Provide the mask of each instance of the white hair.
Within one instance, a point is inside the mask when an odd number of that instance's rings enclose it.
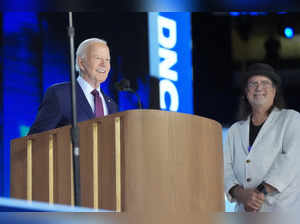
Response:
[[[92,43],[98,42],[99,43],[107,44],[107,42],[105,40],[97,38],[89,38],[91,39],[87,39],[80,43],[80,44],[77,49],[76,54],[75,68],[77,72],[80,72],[80,68],[78,62],[78,58],[81,57],[79,58],[84,58],[86,55],[86,50],[88,46]]]

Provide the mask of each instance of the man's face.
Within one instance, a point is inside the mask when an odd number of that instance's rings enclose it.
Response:
[[[264,106],[267,108],[271,107],[273,104],[276,93],[276,89],[273,85],[272,81],[268,78],[264,76],[260,75],[255,75],[248,80],[248,83],[246,88],[246,92],[247,98],[249,102],[252,107],[257,106]]]
[[[85,56],[82,58],[79,57],[79,64],[83,78],[93,87],[96,88],[103,82],[105,81],[107,77],[110,70],[110,54],[109,49],[107,45],[103,43],[95,42],[97,43],[92,43],[87,47]]]

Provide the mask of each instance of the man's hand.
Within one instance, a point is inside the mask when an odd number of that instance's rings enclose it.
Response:
[[[238,187],[234,187],[232,191],[232,196],[237,199],[238,202],[243,204],[246,211],[249,212],[254,212],[259,210],[264,202],[265,198],[264,199],[264,194],[259,192],[255,189],[244,189],[240,186],[236,186]]]

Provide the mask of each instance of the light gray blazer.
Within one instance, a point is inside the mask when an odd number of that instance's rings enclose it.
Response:
[[[224,147],[224,174],[225,192],[229,201],[235,201],[231,197],[228,192],[234,185],[238,184],[246,188],[255,188],[263,181],[270,184],[279,190],[279,193],[267,196],[263,205],[260,211],[291,210],[300,208],[300,114],[293,110],[282,109],[282,110],[275,108],[270,114],[259,132],[252,146],[250,153],[248,153],[249,139],[249,127],[250,115],[246,121],[240,121],[233,124],[229,130],[227,138]],[[236,207],[236,211],[244,211],[243,205],[237,203]]]

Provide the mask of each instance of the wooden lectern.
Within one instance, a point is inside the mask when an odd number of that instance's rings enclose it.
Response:
[[[82,206],[128,212],[162,211],[174,213],[180,211],[203,212],[224,212],[222,133],[221,125],[212,120],[193,115],[172,112],[153,110],[132,110],[114,114],[100,118],[79,123],[80,133],[80,160],[81,200]],[[60,128],[12,140],[11,145],[11,197],[62,204],[73,204],[72,169],[70,126]]]

